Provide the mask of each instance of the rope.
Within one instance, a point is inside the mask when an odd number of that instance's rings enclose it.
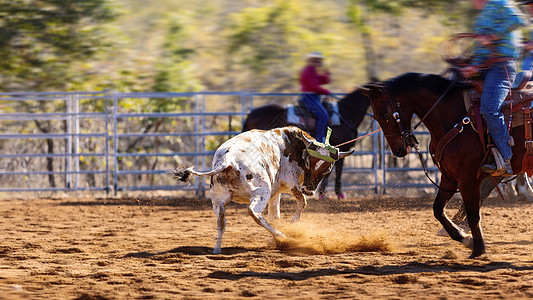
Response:
[[[381,128],[379,129],[378,129],[372,132],[362,136],[348,141],[337,145],[334,147],[338,147],[337,148],[341,146],[349,143],[354,142],[370,135],[372,135],[382,130]]]

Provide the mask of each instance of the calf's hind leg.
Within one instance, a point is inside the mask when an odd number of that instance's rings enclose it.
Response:
[[[215,214],[217,218],[217,237],[215,246],[213,252],[213,254],[220,254],[221,252],[221,247],[222,237],[225,231],[226,224],[225,211],[225,207],[228,202],[229,201],[220,200],[222,201],[216,201],[214,197],[213,200],[213,209]]]

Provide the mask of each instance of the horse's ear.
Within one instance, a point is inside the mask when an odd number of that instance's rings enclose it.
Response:
[[[359,89],[365,96],[370,97],[373,95],[377,94],[383,87],[381,84],[377,83],[368,83],[361,86],[360,85]]]
[[[368,88],[364,86],[356,86],[356,90],[360,91],[362,94],[368,97],[369,96],[369,92],[370,92],[369,88]]]

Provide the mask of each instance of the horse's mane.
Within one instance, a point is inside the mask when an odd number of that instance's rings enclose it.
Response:
[[[407,91],[411,91],[414,89],[423,88],[428,89],[432,91],[437,94],[442,94],[452,83],[454,86],[454,88],[458,88],[462,89],[466,88],[466,85],[459,81],[455,81],[435,74],[417,73],[411,72],[400,75],[385,82],[390,91],[394,93],[401,93]]]

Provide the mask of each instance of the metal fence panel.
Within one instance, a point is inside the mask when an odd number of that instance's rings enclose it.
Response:
[[[0,93],[0,150],[0,191],[87,191],[99,190],[108,192],[155,190],[192,190],[203,196],[208,185],[201,179],[195,179],[193,186],[177,185],[166,175],[167,171],[177,167],[192,166],[199,170],[205,171],[210,168],[214,151],[222,142],[239,133],[248,111],[257,105],[274,101],[287,104],[300,94],[234,92],[230,93],[205,92],[201,93],[125,93],[91,92],[87,93]],[[355,154],[346,159],[343,184],[349,188],[385,192],[388,188],[433,187],[425,179],[419,163],[415,161],[403,166],[393,166],[394,159],[390,155],[382,134],[378,133],[357,142]],[[360,127],[360,136],[379,127],[374,120],[367,119]],[[410,180],[395,180],[396,174],[415,173]],[[420,131],[422,144],[430,139],[427,132]],[[159,110],[163,106],[176,109],[171,113]],[[437,169],[433,167],[429,170],[437,177]]]

